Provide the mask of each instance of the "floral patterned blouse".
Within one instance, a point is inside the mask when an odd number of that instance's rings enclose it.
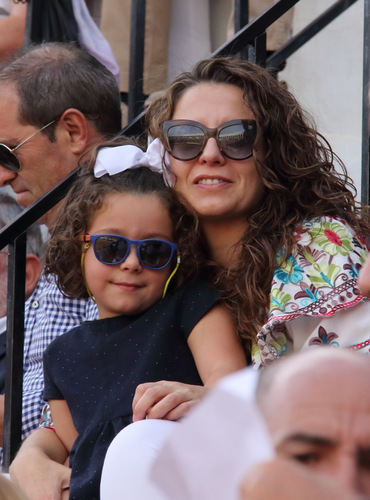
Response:
[[[259,331],[252,352],[253,363],[257,367],[263,366],[281,356],[294,351],[315,346],[329,345],[336,347],[346,347],[370,353],[370,301],[361,295],[357,286],[358,273],[368,254],[368,250],[364,239],[357,235],[343,219],[331,217],[324,217],[305,221],[295,232],[297,243],[295,250],[284,260],[279,254],[272,282],[268,315],[268,320]]]

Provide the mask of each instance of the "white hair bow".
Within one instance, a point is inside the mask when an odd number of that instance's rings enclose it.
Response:
[[[113,175],[129,169],[145,166],[154,171],[162,174],[167,185],[172,186],[172,183],[167,171],[163,169],[163,159],[165,156],[165,164],[169,164],[168,159],[168,155],[165,151],[162,142],[158,138],[149,144],[147,151],[143,152],[140,148],[132,145],[126,145],[109,147],[105,147],[99,150],[94,168],[94,174],[97,178],[106,174]]]

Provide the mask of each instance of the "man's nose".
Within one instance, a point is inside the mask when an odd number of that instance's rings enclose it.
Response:
[[[370,491],[366,491],[366,483],[362,480],[362,476],[363,472],[360,467],[358,463],[356,455],[347,455],[340,458],[337,462],[335,467],[333,471],[333,476],[337,478],[339,484],[341,484],[348,489],[356,493],[363,495],[369,495]]]
[[[18,172],[14,172],[5,168],[0,164],[0,187],[3,187],[10,184],[16,177]]]

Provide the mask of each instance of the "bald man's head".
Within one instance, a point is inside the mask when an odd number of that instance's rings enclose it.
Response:
[[[320,348],[303,352],[276,362],[262,372],[257,391],[257,400],[267,424],[275,448],[278,456],[299,461],[310,467],[335,477],[344,484],[362,494],[370,495],[370,393],[369,389],[370,371],[370,358],[362,354],[351,351],[329,348]]]

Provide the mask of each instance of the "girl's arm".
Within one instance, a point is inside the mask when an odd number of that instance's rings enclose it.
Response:
[[[78,435],[74,425],[70,411],[67,404],[65,400],[55,400],[49,400],[50,410],[53,418],[54,428],[56,433],[58,437],[65,447],[68,452],[69,453]]]
[[[36,429],[23,443],[9,470],[11,479],[18,484],[29,500],[66,500],[69,496],[70,468],[64,465],[73,444],[78,435],[73,423],[69,408],[64,400],[50,400],[49,404],[53,419],[55,431],[45,428]]]
[[[191,350],[200,376],[205,386],[200,386],[168,381],[152,382],[139,385],[136,390],[133,402],[133,422],[148,418],[176,420],[184,415],[199,401],[204,397],[208,387],[212,386],[222,377],[246,366],[246,359],[244,351],[237,337],[234,324],[228,311],[222,305],[216,305],[196,324],[188,338],[188,343]]]
[[[29,500],[60,500],[69,498],[69,493],[68,489],[71,471],[69,467],[63,465],[68,456],[66,448],[53,430],[44,428],[40,428],[33,431],[23,443],[15,458],[11,464],[9,469],[10,477],[20,488],[27,496]]]

